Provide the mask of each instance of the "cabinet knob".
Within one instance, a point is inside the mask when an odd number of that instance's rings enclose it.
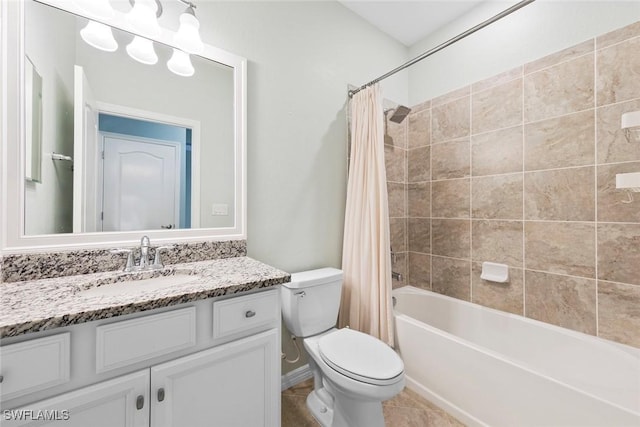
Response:
[[[136,401],[136,407],[139,411],[140,410],[144,407],[144,396],[142,395],[138,395]]]
[[[0,383],[2,383],[4,379],[4,376],[2,375],[0,375]]]
[[[165,398],[165,392],[164,388],[159,388],[157,392],[157,398],[158,402],[162,402]]]
[[[245,312],[245,317],[248,318],[254,317],[256,314],[256,312],[252,310],[249,310]]]

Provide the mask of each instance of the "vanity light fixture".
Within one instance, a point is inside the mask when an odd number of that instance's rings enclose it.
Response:
[[[158,20],[163,11],[162,5],[159,0],[128,0],[133,8],[124,16],[127,21],[139,35],[134,36],[132,42],[127,45],[126,50],[129,56],[138,62],[149,65],[157,64],[158,58],[151,39],[161,35],[161,30]],[[205,49],[199,33],[200,22],[195,15],[195,5],[187,0],[177,0],[188,6],[180,16],[180,26],[173,39],[175,46],[172,56],[167,63],[169,70],[180,76],[191,76],[195,73],[189,54],[199,54]],[[118,45],[109,26],[95,21],[90,20],[86,27],[80,32],[83,40],[93,47],[110,52],[117,50]],[[74,0],[88,15],[97,19],[109,19],[116,13],[107,0]]]
[[[194,75],[194,69],[191,63],[189,54],[178,49],[173,48],[173,55],[167,63],[169,70],[176,74],[180,76],[188,77]]]
[[[629,142],[640,143],[640,111],[635,111],[622,114],[621,125],[626,137]]]
[[[126,46],[126,50],[129,56],[135,60],[141,63],[148,65],[152,65],[157,63],[158,57],[154,49],[152,40],[147,39],[139,36],[135,36],[132,42]]]
[[[200,36],[199,31],[200,24],[198,19],[196,18],[194,9],[197,7],[193,4],[183,0],[179,0],[188,5],[188,6],[180,16],[180,25],[178,31],[174,37],[174,41],[178,47],[185,52],[192,54],[198,54],[202,52],[203,48],[203,43]]]
[[[132,10],[126,14],[126,18],[130,25],[136,29],[142,36],[149,37],[158,37],[161,31],[158,21],[158,17],[161,12],[161,6],[154,0],[135,0]]]
[[[91,17],[97,19],[109,19],[113,17],[115,13],[113,9],[108,0],[95,0],[89,1],[75,0],[75,3],[85,12]]]
[[[84,28],[79,32],[83,40],[88,44],[98,49],[109,52],[117,51],[118,45],[109,26],[95,21],[90,20],[85,28]]]

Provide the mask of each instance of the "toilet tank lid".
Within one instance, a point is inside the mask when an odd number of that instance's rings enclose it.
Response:
[[[341,281],[344,273],[340,270],[335,268],[322,268],[320,269],[310,270],[291,274],[291,282],[281,285],[288,288],[306,288],[336,281]]]

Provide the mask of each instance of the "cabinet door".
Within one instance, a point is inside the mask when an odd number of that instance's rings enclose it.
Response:
[[[280,381],[279,334],[277,329],[274,329],[240,340],[229,343],[166,363],[151,368],[151,427],[211,427],[215,426],[228,427],[276,427],[280,425]]]
[[[121,377],[57,396],[53,398],[34,403],[25,407],[2,412],[2,420],[0,424],[4,427],[22,426],[99,427],[149,427],[149,369],[146,370]]]

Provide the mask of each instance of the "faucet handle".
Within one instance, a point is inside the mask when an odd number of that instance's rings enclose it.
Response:
[[[127,258],[126,265],[123,270],[123,271],[128,272],[132,271],[134,266],[134,257],[132,249],[124,249],[118,248],[120,249],[114,249],[110,250],[110,253],[115,254],[125,253],[128,254]]]
[[[159,269],[164,267],[164,265],[162,261],[161,252],[170,249],[172,249],[176,246],[170,245],[166,246],[162,246],[155,248],[155,254],[154,261],[152,267],[152,268]]]

